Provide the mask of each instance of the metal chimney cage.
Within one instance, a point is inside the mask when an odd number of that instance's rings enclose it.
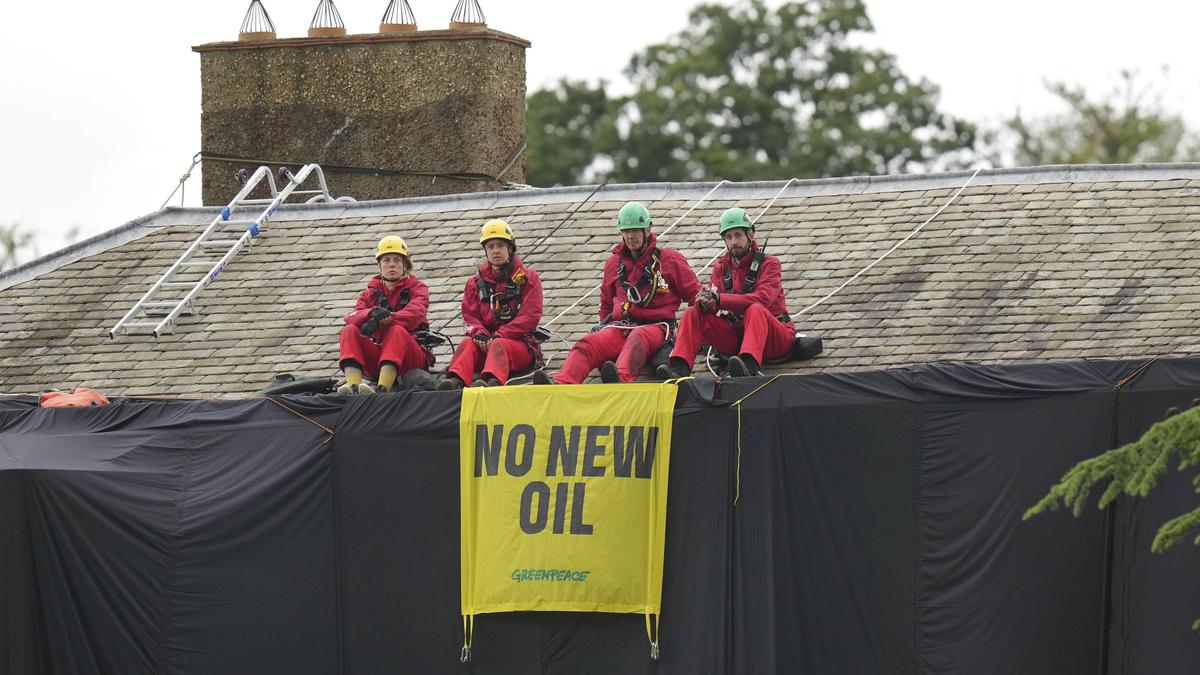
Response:
[[[276,39],[276,29],[269,15],[259,0],[251,0],[250,4],[239,30],[239,41],[270,40]]]
[[[459,1],[452,15],[449,27],[453,29],[476,28],[481,28],[486,27],[486,19],[482,10],[477,0],[459,0]]]
[[[346,35],[346,30],[341,16],[332,0],[320,0],[312,19],[308,32],[308,37],[329,37]]]
[[[407,0],[391,0],[388,5],[379,27],[379,33],[391,33],[415,31],[417,27],[415,16]]]

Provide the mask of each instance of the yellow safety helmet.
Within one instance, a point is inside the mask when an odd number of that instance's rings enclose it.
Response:
[[[484,244],[488,239],[501,239],[506,240],[515,245],[515,240],[511,228],[504,220],[494,219],[485,223],[482,229],[480,239],[480,245]]]
[[[384,255],[389,253],[402,255],[406,257],[410,254],[408,248],[402,237],[391,235],[393,236],[386,236],[379,241],[375,257],[377,261]]]

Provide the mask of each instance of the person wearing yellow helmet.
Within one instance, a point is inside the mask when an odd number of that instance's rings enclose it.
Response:
[[[540,350],[532,334],[541,319],[543,302],[541,282],[536,272],[524,265],[517,255],[517,244],[511,228],[504,220],[489,220],[482,228],[480,242],[485,257],[477,273],[466,282],[461,307],[466,338],[459,343],[446,373],[438,385],[439,390],[461,389],[469,381],[475,386],[496,386],[506,384],[511,373],[522,371],[541,361]]]
[[[788,313],[782,282],[781,264],[778,258],[766,254],[764,248],[755,241],[755,226],[743,208],[726,209],[717,225],[727,252],[713,267],[708,288],[701,293],[695,305],[684,312],[676,342],[667,364],[659,367],[660,377],[681,377],[690,374],[701,343],[709,344],[718,352],[730,356],[727,366],[730,376],[756,375],[763,360],[783,357],[792,350],[796,336],[794,326]]]
[[[658,246],[647,207],[637,202],[629,202],[618,212],[617,225],[621,239],[604,265],[599,304],[599,323],[593,331],[579,339],[571,349],[553,381],[560,384],[581,383],[593,369],[599,368],[601,380],[606,383],[637,381],[646,362],[672,337],[679,305],[693,303],[701,288],[698,278],[684,256],[675,250]],[[541,370],[534,374],[535,384],[550,384],[550,378]]]
[[[430,355],[417,342],[412,334],[427,325],[429,288],[413,274],[409,248],[400,236],[385,236],[378,243],[375,254],[380,273],[372,277],[357,299],[355,309],[345,316],[345,325],[341,331],[339,365],[347,381],[338,391],[343,394],[360,394],[391,391],[399,376],[415,368],[430,367]],[[377,379],[378,389],[374,390],[362,381],[364,377]]]

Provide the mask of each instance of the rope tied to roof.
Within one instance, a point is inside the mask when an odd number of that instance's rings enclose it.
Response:
[[[885,259],[902,245],[911,239],[930,223],[955,201],[964,190],[975,178],[982,169],[982,167],[975,170],[971,175],[954,193],[947,201],[923,222],[905,237],[898,242],[882,255],[872,262],[857,272],[832,291],[807,307],[791,315],[794,317],[804,315],[835,295],[863,274]]]
[[[678,218],[665,230],[657,236],[660,240],[667,236],[676,226],[702,203],[708,199],[712,194],[729,182],[728,180],[722,179],[707,193],[697,201],[683,214]],[[568,312],[573,309],[603,285],[603,280],[602,280],[581,296],[569,306],[549,321],[544,324],[548,326],[552,324],[558,320]]]

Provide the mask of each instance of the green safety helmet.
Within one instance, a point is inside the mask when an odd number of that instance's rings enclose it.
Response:
[[[650,214],[646,206],[638,202],[629,202],[620,209],[618,216],[618,230],[637,229],[645,229],[651,227],[651,219]]]
[[[738,207],[734,207],[723,212],[720,219],[719,230],[719,234],[723,235],[726,231],[736,228],[746,228],[753,232],[755,226],[746,213],[745,209]]]

